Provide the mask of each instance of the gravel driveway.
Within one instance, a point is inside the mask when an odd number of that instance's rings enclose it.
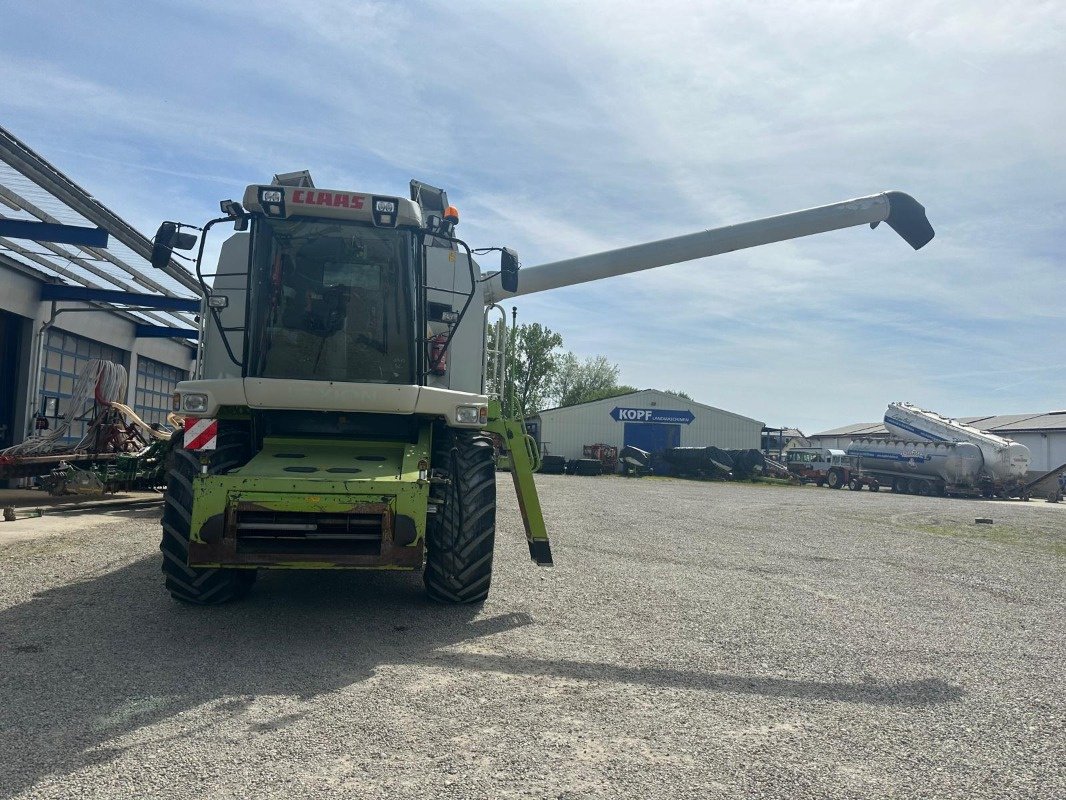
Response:
[[[815,489],[641,479],[538,476],[558,567],[544,571],[529,562],[507,476],[503,475],[493,595],[482,608],[440,607],[424,601],[418,575],[370,573],[264,573],[249,599],[207,610],[176,605],[164,592],[158,562],[158,512],[139,510],[0,524],[0,797],[162,798],[841,797],[1066,797],[1066,509],[1041,503],[992,503]],[[992,527],[972,524],[977,516],[995,518]]]

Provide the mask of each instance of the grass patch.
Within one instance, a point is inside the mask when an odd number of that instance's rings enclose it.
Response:
[[[990,525],[970,523],[951,522],[940,524],[921,524],[910,526],[915,530],[935,536],[951,537],[992,544],[1020,547],[1048,552],[1058,556],[1066,556],[1066,539],[1050,538],[1042,531],[1035,531],[1008,524],[994,524]]]

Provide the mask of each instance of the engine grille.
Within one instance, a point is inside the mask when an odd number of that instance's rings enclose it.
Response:
[[[362,512],[342,513],[286,512],[237,508],[233,522],[237,552],[243,554],[264,553],[298,555],[326,554],[335,555],[379,555],[382,551],[386,520],[385,513]]]

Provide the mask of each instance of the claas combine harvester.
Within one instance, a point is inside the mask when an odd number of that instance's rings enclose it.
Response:
[[[486,342],[503,342],[506,320],[498,300],[851,226],[886,222],[917,250],[934,237],[923,207],[907,194],[891,192],[519,270],[517,254],[503,246],[478,251],[499,253],[500,269],[483,272],[470,247],[455,234],[458,216],[443,191],[412,180],[410,198],[318,189],[304,172],[277,176],[271,184],[249,186],[241,203],[222,201],[222,215],[200,228],[166,221],[156,235],[152,265],[171,272],[179,268],[172,251],[200,247],[194,266],[203,292],[198,358],[194,378],[177,384],[173,410],[186,421],[172,456],[162,522],[163,573],[173,597],[200,605],[223,602],[245,593],[261,569],[363,569],[422,570],[430,597],[450,603],[482,602],[489,592],[495,535],[496,476],[490,432],[506,441],[531,558],[540,566],[553,563],[521,420],[503,416],[504,355]],[[216,272],[203,274],[204,241],[213,225],[232,224],[237,232],[223,243]]]

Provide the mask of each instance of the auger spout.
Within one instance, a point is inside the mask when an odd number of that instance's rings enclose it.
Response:
[[[915,249],[921,248],[933,238],[934,232],[926,216],[924,207],[911,196],[901,192],[891,191],[875,195],[617,249],[528,267],[521,270],[517,292],[503,290],[497,275],[486,281],[485,303],[490,304],[508,298],[578,284],[748,248],[863,224],[873,227],[884,221]]]

